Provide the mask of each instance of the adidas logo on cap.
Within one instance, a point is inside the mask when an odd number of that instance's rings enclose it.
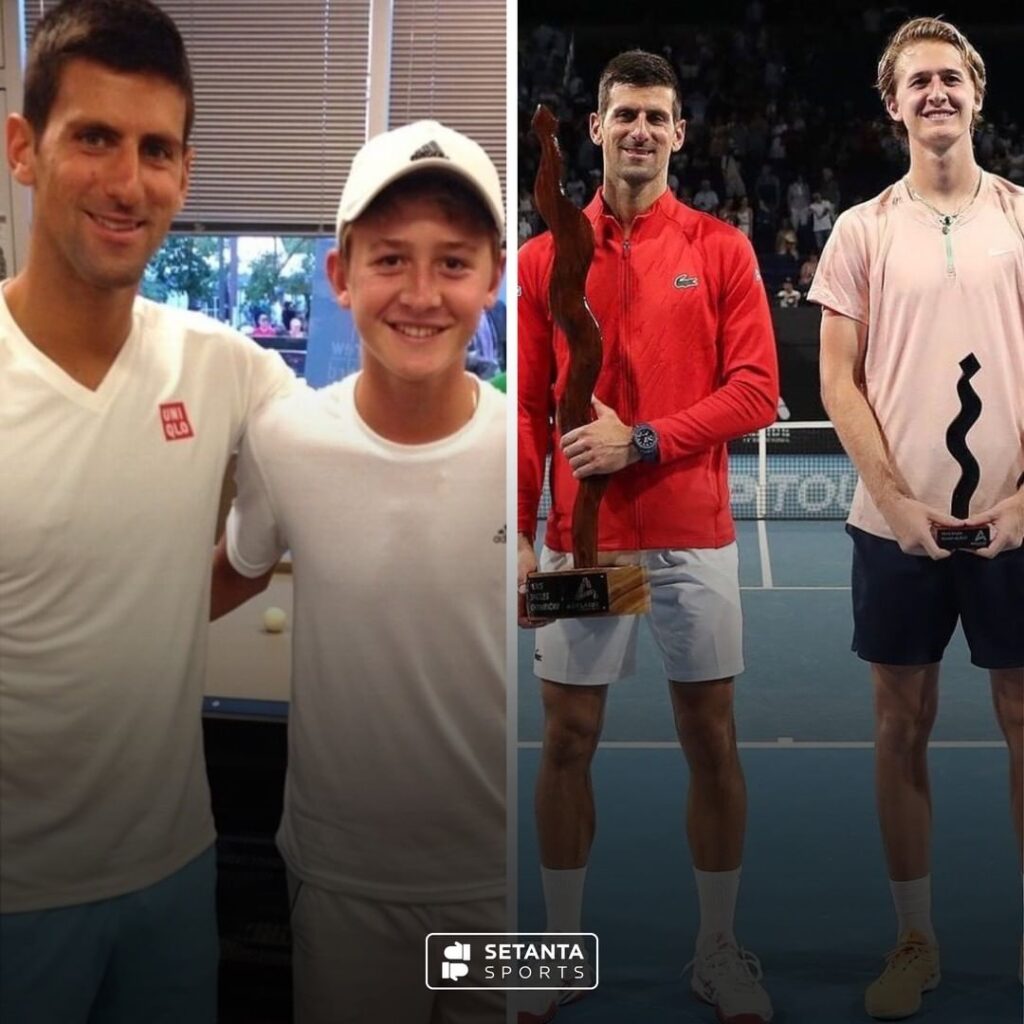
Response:
[[[432,158],[449,159],[447,155],[435,141],[431,141],[420,147],[409,157],[410,161],[414,161],[422,159]]]

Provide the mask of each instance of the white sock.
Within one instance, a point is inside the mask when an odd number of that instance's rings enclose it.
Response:
[[[740,880],[741,868],[729,871],[709,872],[694,868],[699,904],[699,929],[696,943],[698,950],[710,944],[716,944],[722,940],[735,943],[734,928],[734,918]]]
[[[921,878],[905,881],[890,880],[890,887],[898,921],[898,938],[911,928],[924,935],[930,943],[935,943],[936,939],[931,920],[931,895],[930,874]]]
[[[546,931],[551,932],[579,933],[582,929],[581,925],[583,892],[587,866],[574,869],[551,869],[541,866],[541,877],[547,916]]]

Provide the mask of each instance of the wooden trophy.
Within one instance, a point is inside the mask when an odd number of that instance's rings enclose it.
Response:
[[[557,140],[558,120],[547,107],[539,105],[531,123],[540,142],[542,153],[534,190],[536,208],[550,229],[555,247],[549,297],[552,316],[567,338],[570,360],[566,389],[557,406],[557,425],[564,434],[586,424],[593,418],[591,400],[602,362],[602,341],[599,327],[585,299],[585,283],[595,247],[590,222],[561,189],[563,164]],[[650,589],[642,566],[598,566],[597,525],[599,506],[609,481],[608,475],[594,475],[580,480],[572,518],[573,570],[531,573],[526,580],[526,612],[530,618],[547,619],[605,615],[641,614],[650,610]],[[564,458],[559,450],[553,458]]]

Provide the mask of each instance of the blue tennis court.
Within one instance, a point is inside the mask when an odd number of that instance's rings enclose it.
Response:
[[[747,672],[737,682],[736,715],[749,799],[749,819],[737,924],[739,941],[759,955],[780,1024],[864,1022],[863,990],[878,973],[896,934],[874,806],[871,695],[867,667],[850,652],[849,543],[840,521],[749,521],[739,523]],[[587,878],[583,926],[601,936],[600,989],[558,1014],[567,1024],[708,1021],[714,1012],[692,996],[682,970],[692,953],[697,918],[696,895],[683,830],[686,766],[675,739],[668,694],[656,648],[642,627],[636,676],[612,688],[602,743],[593,768],[599,826]],[[972,667],[959,633],[946,656],[931,754],[934,811],[933,866],[934,917],[942,949],[942,982],[915,1019],[950,1024],[1020,1021],[1021,879],[1010,820],[1007,757],[992,711],[987,673]],[[521,631],[519,653],[519,927],[534,930],[544,924],[532,806],[542,720],[532,661],[532,636]],[[822,499],[831,485],[802,490],[813,501]]]

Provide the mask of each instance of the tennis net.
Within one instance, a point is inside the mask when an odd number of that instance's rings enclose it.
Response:
[[[734,518],[741,519],[841,520],[847,517],[857,481],[857,474],[831,423],[824,421],[777,423],[729,443],[729,479],[731,504]],[[546,518],[550,508],[550,496],[545,482],[538,517]]]
[[[732,511],[736,519],[834,520],[847,518],[857,480],[857,474],[831,423],[826,421],[778,423],[729,443],[729,476]]]

